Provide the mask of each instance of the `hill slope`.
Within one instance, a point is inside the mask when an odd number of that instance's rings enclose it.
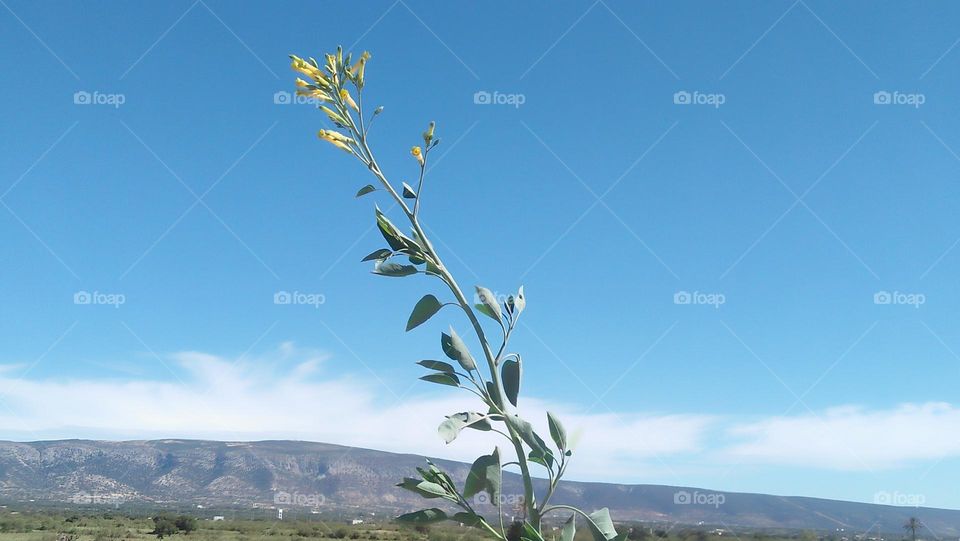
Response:
[[[424,462],[422,457],[318,443],[292,441],[232,442],[185,440],[131,441],[121,442],[71,440],[24,443],[0,442],[0,499],[93,502],[191,503],[211,505],[268,505],[342,508],[349,507],[388,512],[406,511],[424,506],[419,498],[394,486],[402,477],[411,475]],[[809,498],[718,492],[686,487],[568,482],[561,484],[554,501],[572,504],[588,510],[608,506],[618,520],[644,520],[754,527],[831,529],[844,528],[851,534],[869,531],[900,532],[903,522],[915,515],[938,537],[960,535],[960,511],[923,508],[906,508]],[[467,464],[437,460],[455,479],[462,480],[469,469]],[[507,474],[503,493],[507,495],[522,493],[518,476]]]

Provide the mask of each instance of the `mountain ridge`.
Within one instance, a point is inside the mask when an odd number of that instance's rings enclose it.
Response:
[[[394,486],[424,463],[424,456],[297,440],[221,441],[169,438],[165,439],[116,441],[75,439],[26,442],[0,441],[0,499],[79,503],[118,503],[225,505],[245,507],[279,506],[324,509],[358,509],[394,513],[430,506],[417,496]],[[902,532],[902,524],[911,516],[917,517],[936,537],[960,536],[960,510],[882,505],[807,497],[730,492],[679,486],[562,481],[554,500],[589,509],[609,507],[617,520],[688,524],[708,524],[729,527],[843,530],[850,533]],[[504,473],[504,507],[508,510],[522,492],[519,475]],[[469,464],[440,459],[431,459],[461,483],[469,470]],[[477,501],[480,512],[493,510],[489,502]]]

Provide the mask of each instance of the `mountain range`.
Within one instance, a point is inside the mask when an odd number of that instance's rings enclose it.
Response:
[[[226,442],[195,440],[113,441],[63,440],[35,442],[0,442],[0,498],[7,501],[32,501],[86,504],[190,505],[244,507],[280,507],[319,510],[359,510],[383,513],[398,513],[436,505],[395,486],[404,476],[415,476],[415,468],[424,464],[424,457],[322,443],[295,441]],[[616,520],[676,524],[705,524],[720,528],[843,530],[851,539],[857,534],[875,535],[879,532],[902,534],[902,526],[911,516],[920,519],[926,533],[939,539],[960,536],[960,510],[892,506],[812,498],[726,492],[701,488],[568,481],[561,483],[553,500],[591,510],[608,506]],[[504,478],[505,509],[510,509],[516,494],[522,494],[519,476],[508,473]],[[469,470],[468,464],[437,459],[433,461],[461,483]],[[479,511],[492,509],[487,502],[478,502]]]

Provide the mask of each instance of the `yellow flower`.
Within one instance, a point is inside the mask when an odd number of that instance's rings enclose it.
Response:
[[[336,112],[325,106],[321,106],[321,110],[325,112],[330,120],[334,122],[343,126],[348,126],[350,123]]]
[[[319,138],[328,142],[341,149],[353,154],[353,152],[349,145],[355,142],[353,139],[343,135],[338,132],[331,130],[322,130],[317,133]]]
[[[364,82],[365,67],[366,61],[370,59],[371,57],[370,53],[365,51],[362,54],[359,60],[350,68],[350,72],[354,79],[358,87],[362,89]]]
[[[292,60],[291,65],[292,69],[312,78],[323,78],[323,74],[315,66],[294,55],[290,55]]]
[[[297,78],[295,82],[296,86],[301,87],[301,88],[309,86],[309,84],[301,78]]]
[[[420,146],[414,146],[411,150],[411,154],[417,159],[418,163],[422,166],[424,165],[424,158]]]
[[[332,102],[332,99],[329,95],[322,91],[317,89],[313,89],[301,90],[303,89],[295,91],[297,95],[315,99],[326,102]]]
[[[340,89],[340,96],[341,100],[345,103],[351,108],[356,111],[360,111],[356,103],[350,95],[347,89]]]

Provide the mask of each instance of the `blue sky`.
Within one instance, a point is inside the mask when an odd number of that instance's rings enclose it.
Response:
[[[960,271],[958,82],[960,5],[817,2],[488,4],[397,2],[252,4],[211,0],[157,3],[3,1],[0,13],[2,137],[0,229],[4,239],[0,437],[16,439],[55,437],[295,437],[463,458],[490,443],[481,439],[446,448],[431,432],[454,397],[416,382],[416,360],[438,355],[437,337],[454,313],[405,335],[402,327],[415,300],[438,286],[420,278],[401,281],[373,277],[359,259],[382,243],[371,229],[374,198],[352,198],[369,179],[360,165],[314,138],[326,119],[308,104],[282,103],[293,82],[286,54],[320,55],[339,44],[372,52],[366,100],[385,107],[373,134],[383,168],[398,183],[416,174],[408,150],[431,119],[442,139],[424,198],[424,221],[462,283],[509,293],[524,283],[530,305],[513,345],[524,354],[531,416],[541,406],[562,410],[583,427],[582,461],[571,477],[875,501],[880,493],[960,509],[953,481],[960,472],[958,378]],[[276,305],[280,290],[315,295],[322,305]],[[123,304],[76,304],[81,291]],[[478,92],[521,104],[476,103]]]

